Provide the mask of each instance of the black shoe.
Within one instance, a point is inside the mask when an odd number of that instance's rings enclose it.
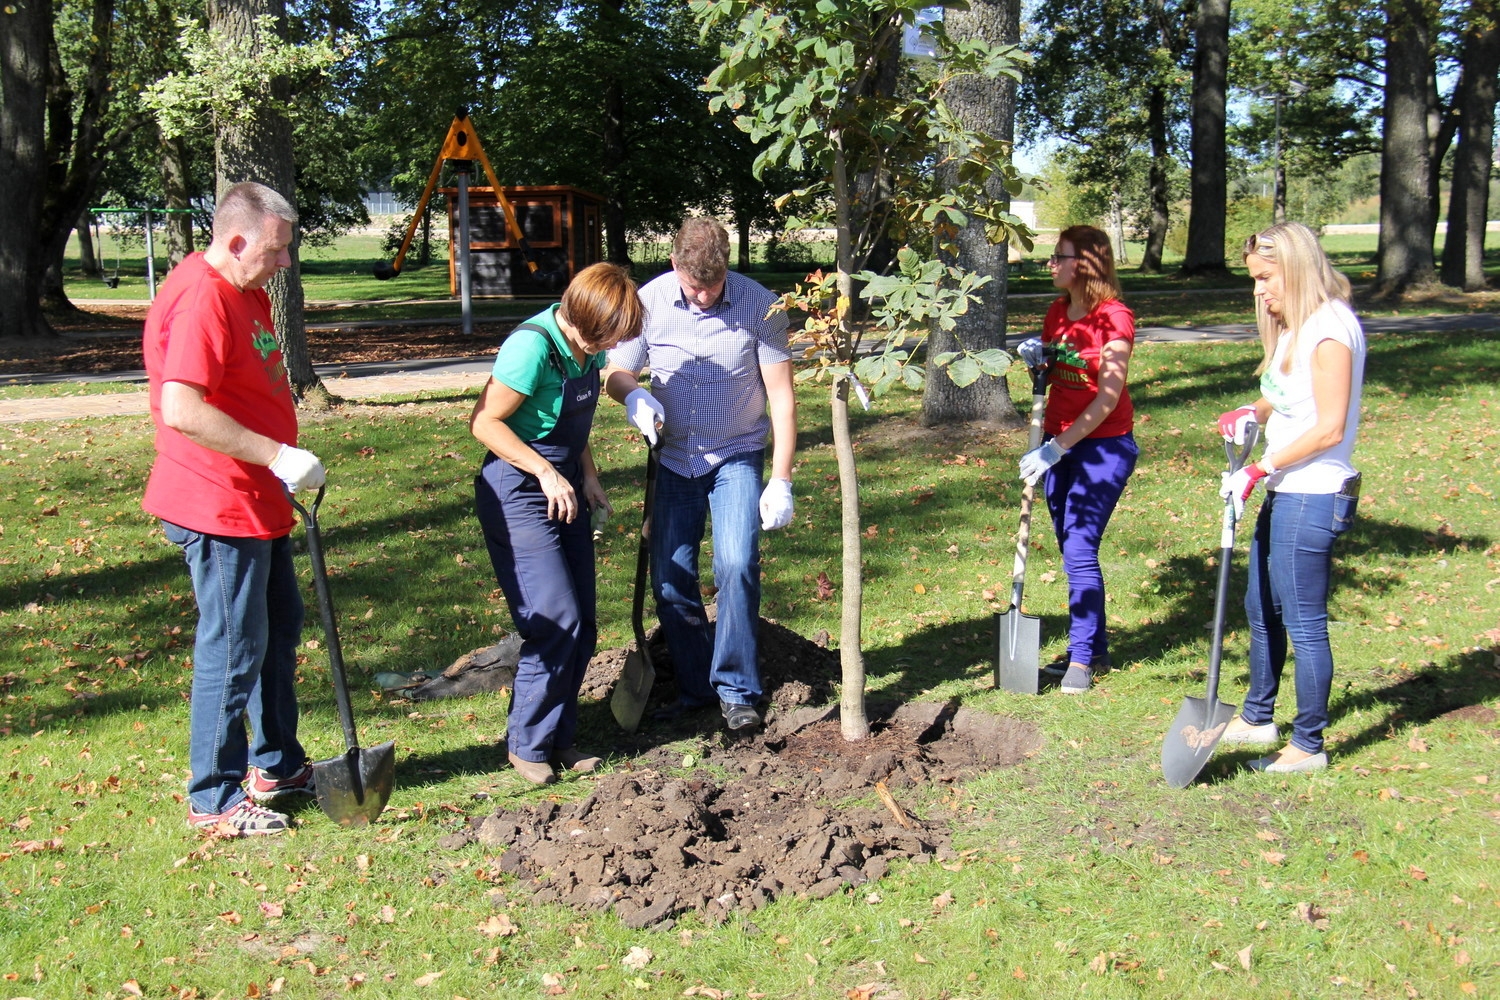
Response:
[[[732,704],[720,701],[721,712],[729,729],[736,731],[755,727],[760,725],[762,721],[760,716],[753,706],[747,705]]]
[[[677,722],[701,712],[709,706],[704,704],[689,704],[679,701],[654,710],[651,715],[653,721],[661,723],[672,723]]]

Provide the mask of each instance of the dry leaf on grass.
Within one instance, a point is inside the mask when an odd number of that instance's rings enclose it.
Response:
[[[1251,954],[1253,945],[1248,945],[1236,953],[1238,959],[1242,967],[1245,971],[1249,971],[1251,967]]]
[[[1327,930],[1331,925],[1326,913],[1319,908],[1307,902],[1300,902],[1295,906],[1298,917],[1318,930]]]
[[[934,914],[939,913],[952,903],[954,898],[951,891],[945,891],[933,899],[932,906]]]
[[[1286,856],[1283,852],[1269,851],[1262,851],[1261,856],[1267,863],[1279,866],[1284,862]]]
[[[643,969],[654,957],[650,950],[639,946],[632,946],[628,954],[621,959],[621,964],[627,968],[636,971]]]
[[[428,973],[416,978],[413,982],[417,987],[426,987],[433,984],[444,975],[443,971]]]
[[[508,915],[503,913],[490,916],[486,921],[475,928],[486,937],[511,936],[518,933],[519,928],[513,924]]]

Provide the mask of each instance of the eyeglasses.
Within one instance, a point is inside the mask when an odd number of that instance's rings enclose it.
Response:
[[[1079,255],[1075,254],[1059,254],[1053,253],[1047,260],[1048,266],[1057,266],[1064,260],[1077,259]]]

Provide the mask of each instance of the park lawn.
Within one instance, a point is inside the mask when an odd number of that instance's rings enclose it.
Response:
[[[686,916],[669,932],[630,932],[615,917],[527,904],[482,847],[443,851],[436,841],[500,799],[584,798],[587,777],[537,791],[501,765],[502,697],[412,705],[374,694],[373,673],[438,668],[510,627],[469,510],[478,449],[466,433],[467,400],[362,406],[307,420],[304,442],[332,468],[322,521],[363,744],[396,741],[397,791],[377,826],[346,832],[309,807],[292,835],[248,841],[205,841],[183,825],[192,593],[179,557],[137,505],[151,454],[148,422],[130,418],[0,426],[0,825],[0,993],[41,998],[266,996],[487,997],[581,996],[888,997],[1462,997],[1500,992],[1500,766],[1499,455],[1500,338],[1465,334],[1372,337],[1359,458],[1367,482],[1357,524],[1336,549],[1331,771],[1280,778],[1243,770],[1249,751],[1221,751],[1193,788],[1169,790],[1159,774],[1160,743],[1184,696],[1203,694],[1220,512],[1215,416],[1249,394],[1258,353],[1248,344],[1140,344],[1131,366],[1142,458],[1103,548],[1116,669],[1083,698],[1009,696],[992,685],[993,616],[1008,595],[1023,432],[921,431],[914,396],[895,392],[856,417],[865,541],[864,645],[869,690],[889,699],[948,699],[1033,722],[1044,734],[1040,751],[1019,766],[901,795],[910,810],[953,819],[959,862],[897,865],[885,880],[821,901],[787,899],[717,927]],[[818,600],[820,572],[839,586],[838,490],[824,385],[803,387],[795,524],[765,540],[765,613],[803,634],[838,630],[838,600]],[[599,553],[602,647],[625,644],[644,451],[608,403],[594,437],[605,484],[619,506]],[[321,759],[342,749],[310,587],[302,695],[308,751]],[[1063,651],[1067,597],[1054,540],[1041,528],[1027,583],[1026,610],[1043,617],[1044,658]],[[1241,531],[1222,697],[1236,703],[1246,686]],[[605,705],[586,703],[581,745],[608,747],[612,725]],[[683,740],[680,749],[714,768],[717,742]],[[492,937],[482,929],[500,907],[518,930]],[[640,970],[621,963],[634,946],[653,953]],[[1294,711],[1290,690],[1277,715],[1284,728]]]

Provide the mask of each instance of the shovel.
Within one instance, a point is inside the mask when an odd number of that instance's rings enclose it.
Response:
[[[658,435],[658,443],[649,447],[643,508],[632,608],[632,624],[637,648],[629,652],[611,697],[610,708],[618,724],[627,732],[635,732],[641,721],[655,678],[655,671],[646,641],[643,617],[647,572],[649,564],[649,533],[652,517],[661,443]]]
[[[390,798],[394,781],[394,742],[387,742],[370,749],[359,748],[345,676],[344,666],[322,548],[317,513],[325,493],[321,486],[312,504],[306,507],[289,495],[291,503],[304,519],[316,593],[323,623],[335,696],[346,744],[344,755],[313,763],[315,787],[320,806],[326,815],[342,826],[355,827],[366,825],[377,818]]]
[[[1170,788],[1184,788],[1194,780],[1214,750],[1237,707],[1217,700],[1230,571],[1236,522],[1233,497],[1226,497],[1221,532],[1221,546],[1206,694],[1204,698],[1186,697],[1164,741],[1162,752],[1162,769]],[[1256,423],[1248,422],[1245,429],[1243,446],[1237,453],[1233,442],[1225,441],[1230,475],[1239,470],[1245,463],[1258,438],[1259,429]]]
[[[1010,608],[996,615],[998,649],[995,672],[995,685],[1009,692],[1036,695],[1039,689],[1041,633],[1040,616],[1022,614],[1021,607],[1029,546],[1030,523],[1035,487],[1029,483],[1023,488],[1020,520],[1013,571],[1013,590]],[[1032,406],[1027,451],[1035,450],[1041,443],[1048,370],[1047,363],[1030,368],[1033,385]]]

